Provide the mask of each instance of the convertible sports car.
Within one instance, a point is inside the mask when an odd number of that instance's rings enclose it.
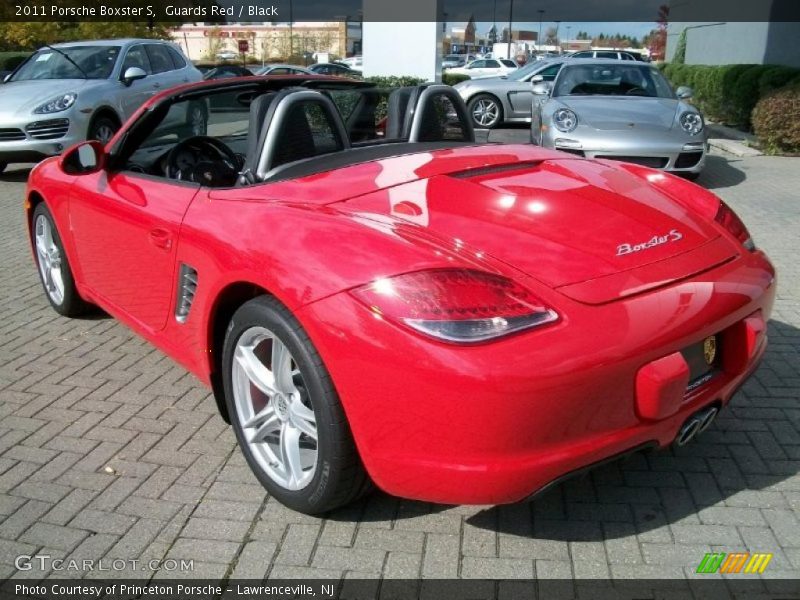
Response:
[[[248,463],[271,495],[296,510],[317,514],[356,499],[373,483],[388,493],[435,502],[488,504],[521,501],[570,473],[645,447],[684,444],[711,422],[762,358],[776,286],[773,268],[737,216],[713,194],[682,179],[637,165],[583,158],[529,145],[477,145],[464,103],[449,86],[427,85],[386,92],[344,79],[287,76],[197,83],[161,93],[138,111],[107,146],[88,141],[38,165],[30,175],[25,203],[33,252],[47,297],[57,313],[75,317],[95,304],[131,327],[211,386],[223,417],[231,423]],[[206,136],[164,126],[170,113],[226,93],[241,105],[241,111],[210,112]]]
[[[656,67],[646,63],[622,60],[596,60],[571,59],[565,62],[552,84],[538,77],[533,77],[535,98],[532,111],[532,141],[537,144],[593,158],[607,158],[680,173],[690,179],[696,178],[706,164],[707,136],[702,115],[688,100],[693,92],[684,86],[675,91]]]

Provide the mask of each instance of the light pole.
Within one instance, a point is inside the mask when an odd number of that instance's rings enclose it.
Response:
[[[509,30],[508,34],[507,55],[507,59],[511,59],[511,46],[513,39],[513,31],[512,27],[513,23],[513,0],[510,0],[509,19]]]
[[[546,11],[543,9],[538,9],[537,11],[539,14],[540,19],[539,20],[539,30],[538,34],[537,41],[538,50],[541,51],[542,39],[542,23],[543,15]]]

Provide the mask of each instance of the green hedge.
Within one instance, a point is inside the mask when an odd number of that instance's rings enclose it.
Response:
[[[5,70],[10,71],[15,69],[19,64],[30,56],[31,52],[27,51],[4,51],[0,53],[0,70]]]
[[[760,98],[781,87],[795,80],[800,81],[800,70],[777,65],[753,65],[747,64],[712,66],[671,63],[663,66],[663,72],[675,87],[682,86],[692,87],[695,93],[694,102],[708,117],[714,120],[738,127],[749,128],[751,124],[751,114]]]
[[[769,153],[800,153],[800,79],[796,79],[793,83],[779,89],[770,91],[757,102],[752,114],[752,119],[754,130],[762,144],[763,149]]]
[[[469,80],[470,78],[469,76],[461,74],[444,73],[442,77],[442,82],[447,85],[451,85],[452,86],[463,81]]]

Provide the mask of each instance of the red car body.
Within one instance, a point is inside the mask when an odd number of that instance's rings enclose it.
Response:
[[[106,310],[216,389],[220,339],[233,309],[257,289],[272,294],[295,314],[324,360],[340,396],[362,461],[376,485],[390,494],[436,502],[492,504],[520,501],[566,474],[645,445],[670,445],[687,418],[707,405],[725,406],[765,353],[767,321],[775,294],[775,271],[762,251],[744,247],[737,221],[716,219],[723,206],[713,194],[681,179],[634,165],[586,160],[528,145],[478,145],[384,158],[295,179],[231,189],[196,188],[133,173],[66,175],[55,157],[33,169],[28,184],[27,208],[46,201],[54,217],[81,296]],[[441,267],[497,273],[523,285],[558,313],[555,322],[482,343],[459,345],[433,339],[376,314],[349,291],[381,278]],[[688,393],[689,372],[681,350],[717,334],[723,360],[718,375]],[[191,314],[184,323],[172,318],[176,292],[176,264],[193,264],[200,278]]]

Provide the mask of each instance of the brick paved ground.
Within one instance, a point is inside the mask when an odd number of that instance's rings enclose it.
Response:
[[[763,366],[712,429],[684,450],[637,456],[561,486],[535,502],[499,508],[447,507],[398,500],[379,493],[322,520],[293,513],[267,497],[253,478],[208,393],[191,376],[111,319],[69,320],[57,316],[46,303],[26,246],[20,204],[26,170],[11,170],[0,179],[0,576],[41,577],[39,569],[15,572],[14,559],[19,554],[47,554],[54,558],[194,559],[195,576],[445,577],[554,578],[689,577],[705,552],[747,550],[775,553],[764,577],[785,579],[766,582],[778,589],[800,574],[800,359],[800,262],[800,160],[784,158],[733,159],[713,155],[701,182],[720,193],[747,221],[758,243],[769,251],[780,271],[780,293],[770,329],[771,346]],[[151,570],[128,571],[118,576],[151,577]]]

